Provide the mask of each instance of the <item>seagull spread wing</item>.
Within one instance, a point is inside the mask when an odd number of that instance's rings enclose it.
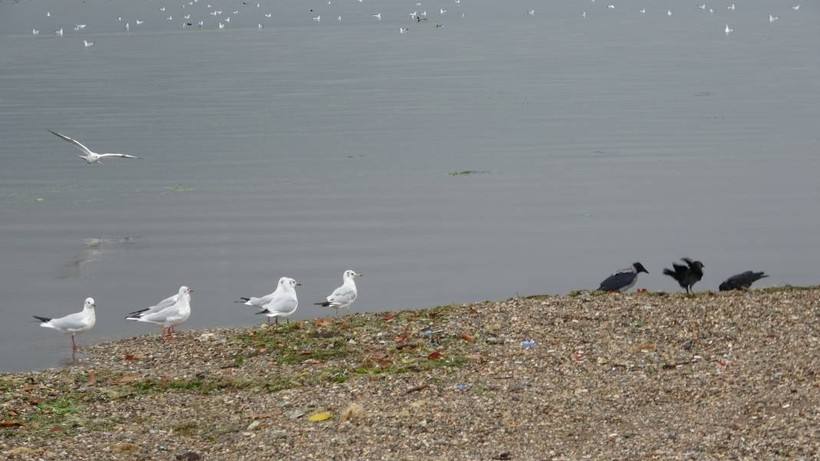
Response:
[[[72,144],[79,149],[84,153],[88,155],[92,154],[93,152],[81,143],[74,139],[54,131],[48,130],[50,132],[55,135]]]
[[[109,158],[113,157],[122,158],[137,159],[141,159],[141,157],[138,157],[133,155],[117,153],[105,153],[103,154],[99,154],[100,159],[101,158]]]

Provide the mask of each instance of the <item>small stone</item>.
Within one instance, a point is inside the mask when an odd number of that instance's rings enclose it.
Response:
[[[258,420],[254,420],[254,421],[250,423],[246,429],[248,431],[252,431],[257,429],[261,424],[262,423]]]

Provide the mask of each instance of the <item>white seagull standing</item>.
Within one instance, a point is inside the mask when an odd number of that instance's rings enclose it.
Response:
[[[140,317],[152,314],[163,310],[175,304],[179,297],[179,293],[164,299],[158,303],[152,306],[129,313],[126,319],[128,319],[131,317]],[[174,332],[173,325],[170,328],[170,333]]]
[[[146,313],[128,316],[127,320],[158,324],[163,326],[163,337],[171,337],[173,331],[175,326],[181,324],[189,318],[191,311],[190,301],[193,290],[185,286],[181,286],[178,293],[176,301],[171,305],[153,313]]]
[[[274,317],[276,325],[278,325],[278,317],[287,318],[295,312],[298,306],[298,301],[295,288],[302,285],[295,280],[287,277],[282,277],[279,281],[276,290],[269,295],[263,298],[252,298],[245,302],[246,305],[257,305],[261,299],[267,299],[267,302],[259,306],[262,310],[255,314],[263,314],[268,317],[268,323],[270,323],[270,319]],[[250,300],[257,300],[256,304],[252,304]]]
[[[351,304],[357,299],[357,289],[354,279],[357,277],[363,277],[363,275],[351,270],[346,270],[343,275],[343,284],[332,292],[327,298],[327,302],[315,303],[315,305],[319,305],[325,307],[331,307],[337,309],[350,308]]]
[[[78,348],[75,342],[75,334],[82,333],[88,331],[95,325],[95,303],[94,299],[89,297],[85,301],[82,312],[75,313],[59,318],[50,318],[38,316],[32,316],[41,322],[40,326],[57,330],[63,333],[70,334],[72,350],[72,359]]]
[[[77,140],[51,130],[47,130],[55,135],[72,144],[83,152],[86,155],[79,155],[79,157],[86,161],[89,164],[102,164],[101,159],[106,158],[121,158],[140,159],[140,157],[126,154],[116,153],[107,153],[99,154],[92,151]],[[90,44],[85,46],[91,46]]]
[[[732,28],[727,24],[725,27],[724,31],[727,36],[734,32],[734,29]]]

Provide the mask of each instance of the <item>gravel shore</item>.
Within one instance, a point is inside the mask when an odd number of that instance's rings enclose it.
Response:
[[[820,321],[820,289],[776,289],[688,296],[662,293],[573,293],[564,297],[542,296],[420,310],[366,314],[297,322],[279,326],[182,332],[166,343],[156,334],[81,349],[78,364],[65,369],[0,375],[3,398],[0,414],[0,458],[16,460],[217,460],[304,459],[373,460],[778,459],[818,459],[820,455]]]

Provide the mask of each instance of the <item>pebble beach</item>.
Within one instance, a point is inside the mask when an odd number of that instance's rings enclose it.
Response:
[[[77,362],[67,368],[0,375],[0,456],[12,460],[253,460],[264,459],[405,460],[748,459],[817,459],[820,454],[820,288],[785,287],[744,292],[683,294],[574,292],[564,296],[541,296],[413,310],[348,315],[248,328],[181,331],[169,342],[154,334],[81,348]]]

